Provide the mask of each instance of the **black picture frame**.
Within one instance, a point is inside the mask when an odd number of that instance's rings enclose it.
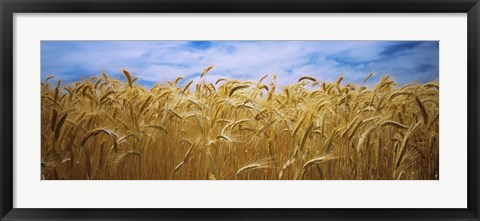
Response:
[[[140,1],[130,0],[72,0],[0,0],[1,21],[0,62],[1,71],[0,78],[1,85],[0,94],[1,109],[0,156],[0,220],[130,220],[145,219],[168,220],[300,220],[368,220],[372,219],[399,220],[480,220],[479,211],[479,138],[478,129],[480,122],[478,117],[480,84],[479,77],[479,45],[480,5],[478,0],[341,0],[334,1],[330,0],[144,0]],[[13,13],[85,13],[170,13],[174,12],[215,13],[221,12],[226,13],[340,13],[411,13],[415,12],[436,13],[468,13],[468,21],[468,188],[468,208],[464,209],[54,209],[21,209],[13,208],[13,130],[14,126],[13,121],[14,112],[13,107]]]

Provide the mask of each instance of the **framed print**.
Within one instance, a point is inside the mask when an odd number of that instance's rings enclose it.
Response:
[[[54,1],[2,1],[1,74],[2,127],[1,138],[1,220],[133,219],[186,220],[206,219],[287,220],[330,219],[479,220],[478,163],[478,28],[479,1],[347,1],[333,2],[317,0],[300,2],[273,0],[251,2],[233,1]]]

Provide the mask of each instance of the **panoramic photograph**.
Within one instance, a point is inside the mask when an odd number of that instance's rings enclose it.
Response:
[[[41,180],[213,180],[316,180],[439,180],[439,41],[250,41],[217,40],[207,41],[159,41],[41,41]]]

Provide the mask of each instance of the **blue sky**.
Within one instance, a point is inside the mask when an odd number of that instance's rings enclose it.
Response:
[[[360,83],[369,73],[374,72],[374,76],[369,82],[373,84],[384,75],[389,75],[401,85],[411,82],[418,82],[422,83],[438,79],[439,73],[439,41],[41,41],[41,71],[42,81],[51,74],[66,83],[76,81],[106,72],[109,76],[123,79],[121,71],[124,68],[140,79],[136,82],[149,87],[155,84],[174,80],[178,75],[185,78],[181,83],[187,82],[191,79],[197,79],[201,72],[210,65],[214,66],[207,76],[207,81],[213,82],[220,78],[225,78],[256,81],[266,74],[277,74],[277,84],[281,86],[297,82],[298,78],[305,75],[311,76],[321,81],[334,81],[340,76],[344,76],[345,82]]]

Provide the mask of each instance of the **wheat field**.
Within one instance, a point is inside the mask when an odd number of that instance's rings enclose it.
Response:
[[[64,85],[51,76],[41,83],[41,178],[48,180],[269,180],[439,180],[439,85],[437,81],[424,84],[415,83],[399,86],[388,76],[382,78],[372,87],[365,86],[373,74],[367,75],[362,84],[357,85],[345,83],[341,76],[336,82],[321,82],[309,76],[302,77],[288,86],[277,88],[276,75],[266,75],[255,82],[230,79],[219,79],[215,82],[207,83],[204,78],[213,67],[207,67],[199,78],[180,85],[181,77],[172,82],[157,85],[149,89],[135,83],[137,79],[127,71],[123,70],[124,79],[112,79],[105,73],[77,82]]]

